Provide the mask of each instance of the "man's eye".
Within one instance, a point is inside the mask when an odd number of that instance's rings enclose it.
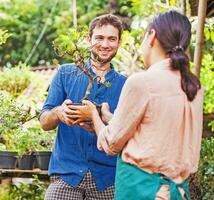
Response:
[[[117,38],[110,38],[110,42],[111,40],[112,42],[117,40],[115,39]]]
[[[98,37],[97,36],[96,40],[102,40],[104,38]]]

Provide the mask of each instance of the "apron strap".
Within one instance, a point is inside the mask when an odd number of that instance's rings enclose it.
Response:
[[[191,200],[190,197],[188,185],[187,180],[185,180],[181,183],[178,184],[171,180],[167,178],[164,178],[160,177],[160,188],[163,185],[169,185],[170,189],[170,200],[181,200],[183,199],[181,194],[179,190],[179,188],[182,188],[183,189],[185,193],[185,198],[186,196],[187,200]]]

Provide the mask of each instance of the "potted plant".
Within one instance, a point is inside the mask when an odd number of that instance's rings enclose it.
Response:
[[[37,141],[36,136],[31,133],[30,131],[26,130],[27,131],[22,131],[17,137],[16,147],[18,154],[18,167],[19,169],[28,170],[32,170],[33,168],[34,163],[35,159],[34,150],[35,150],[37,145]]]
[[[47,170],[48,168],[49,163],[51,154],[51,151],[54,143],[55,135],[55,131],[53,130],[48,132],[48,133],[40,128],[39,124],[32,127],[27,130],[31,133],[31,137],[34,137],[34,153],[36,161],[35,164],[36,165],[35,167],[40,169],[43,170]]]
[[[1,134],[0,139],[0,168],[7,169],[14,169],[16,167],[17,159],[17,154],[15,145],[15,141],[16,141],[14,137],[15,133],[16,132],[8,132],[6,135],[5,133],[3,137]]]
[[[91,55],[91,51],[98,43],[92,46],[90,46],[87,38],[88,36],[88,32],[83,27],[76,29],[73,28],[69,29],[66,35],[60,35],[53,43],[56,54],[61,57],[65,57],[69,59],[71,62],[75,63],[76,67],[80,69],[81,73],[77,74],[77,76],[79,76],[83,73],[89,77],[89,83],[84,96],[81,101],[84,100],[88,100],[94,81],[96,80],[100,83],[98,84],[103,84],[107,87],[110,87],[110,82],[106,81],[103,83],[101,82],[101,78],[102,77],[93,75],[90,72],[91,64],[90,66],[86,68],[85,66],[85,62],[89,60]],[[98,111],[102,110],[101,109],[101,105],[99,105],[94,102],[93,102],[97,107]],[[71,73],[75,73],[75,70],[74,72]]]
[[[0,111],[0,156],[1,154],[0,161],[0,168],[15,168],[16,159],[17,155],[16,149],[17,137],[20,133],[22,131],[23,125],[25,122],[29,120],[30,116],[29,112],[24,110],[19,106],[17,106],[15,101],[8,93],[4,91],[0,91],[0,106],[1,104]],[[8,161],[11,161],[11,165],[9,165]]]

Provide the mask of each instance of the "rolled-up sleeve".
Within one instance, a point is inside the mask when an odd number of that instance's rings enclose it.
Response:
[[[119,101],[113,117],[107,126],[99,132],[98,137],[98,146],[102,146],[104,150],[105,149],[112,154],[116,154],[120,152],[126,144],[131,137],[133,136],[143,117],[149,101],[149,95],[147,87],[144,79],[143,72],[134,75],[129,78],[128,79],[123,87]]]
[[[41,114],[47,110],[50,110],[55,107],[59,105],[61,105],[64,100],[66,95],[65,94],[62,78],[63,74],[64,75],[62,66],[57,72],[54,77],[50,86],[46,100],[40,113],[39,116],[41,116]]]

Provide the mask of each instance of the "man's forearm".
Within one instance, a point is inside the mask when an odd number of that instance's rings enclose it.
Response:
[[[41,114],[40,118],[40,122],[42,129],[46,131],[54,129],[57,127],[60,121],[58,116],[58,112],[59,106],[55,108],[54,108],[51,110],[46,111]]]

